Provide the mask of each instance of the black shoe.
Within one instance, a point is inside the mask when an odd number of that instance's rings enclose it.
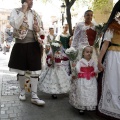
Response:
[[[83,110],[79,110],[80,115],[84,115],[84,111]]]
[[[53,94],[55,95],[52,95],[53,100],[54,99],[57,99],[57,95]]]

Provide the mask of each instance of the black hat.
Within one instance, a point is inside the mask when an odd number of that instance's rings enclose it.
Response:
[[[22,5],[25,1],[26,0],[21,0]]]

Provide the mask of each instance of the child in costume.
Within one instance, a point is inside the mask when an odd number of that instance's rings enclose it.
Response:
[[[61,62],[62,58],[63,58],[62,55],[61,51],[56,51],[54,55],[54,56],[53,58],[53,54],[51,50],[50,51],[47,55],[46,61],[47,65],[46,69],[43,72],[40,77],[39,86],[40,91],[42,91],[49,94],[53,94],[52,95],[53,98],[57,98],[57,94],[59,94],[68,93],[70,88],[70,79],[69,81],[70,77],[67,74],[67,73],[64,68],[64,67]]]
[[[72,106],[80,110],[80,113],[83,114],[84,112],[84,110],[95,110],[97,105],[97,86],[96,75],[98,72],[97,66],[93,60],[94,59],[91,59],[93,51],[93,48],[90,46],[86,46],[83,50],[82,55],[82,59],[79,60],[76,65],[77,76],[76,76],[77,78],[72,80],[70,93],[69,96],[69,101]]]

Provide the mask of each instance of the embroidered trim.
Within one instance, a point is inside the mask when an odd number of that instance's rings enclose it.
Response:
[[[118,23],[120,26],[120,20],[116,17],[115,19]]]
[[[102,93],[101,98],[99,102],[98,108],[100,112],[111,117],[117,118],[120,119],[120,114],[115,113],[108,111],[104,109],[102,109],[102,103],[103,99],[103,95]],[[102,91],[104,91],[104,87],[105,77],[105,72],[104,72],[102,80]],[[106,57],[104,61],[104,71],[106,71],[106,62],[107,54]],[[111,95],[111,97],[112,97],[112,96]]]

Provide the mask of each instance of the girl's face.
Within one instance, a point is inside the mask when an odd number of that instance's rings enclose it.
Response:
[[[84,48],[83,54],[83,58],[87,59],[85,60],[90,60],[92,56],[93,51],[92,47],[88,46]]]

